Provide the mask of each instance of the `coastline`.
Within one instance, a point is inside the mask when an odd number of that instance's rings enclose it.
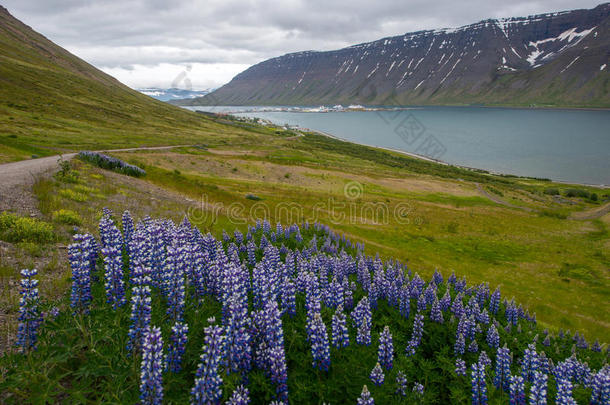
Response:
[[[512,177],[532,180],[545,181],[552,183],[599,188],[604,189],[610,189],[610,185],[602,184],[593,184],[573,182],[559,180],[547,179],[543,180],[532,177],[523,176],[492,171],[491,170],[476,168],[450,163],[440,160],[431,158],[421,155],[397,149],[355,142],[321,131],[309,128],[301,127],[296,127],[295,130],[302,132],[309,132],[324,136],[337,140],[363,146],[384,150],[408,156],[413,158],[427,161],[433,163],[469,170],[483,172],[491,175],[502,176],[508,176]]]
[[[546,178],[545,179],[508,173],[504,173],[491,170],[466,166],[447,162],[411,152],[387,147],[356,142],[319,130],[297,126],[291,126],[291,129],[301,132],[309,132],[337,140],[354,144],[378,149],[391,152],[437,164],[454,167],[466,170],[475,171],[492,175],[518,178],[526,180],[540,181],[559,184],[598,188],[601,189],[610,189],[610,184],[600,184],[582,183],[570,181]],[[574,108],[518,107],[494,106],[479,106],[477,107],[523,109],[569,110],[576,111],[582,110],[601,111],[610,111],[610,108],[606,109]],[[412,106],[399,108],[405,110],[423,108],[429,106]],[[246,112],[230,112],[225,114],[232,115],[237,118],[242,118],[238,115]],[[455,105],[445,107],[473,107],[470,105]],[[272,125],[280,125],[268,120],[263,120]],[[361,110],[349,110],[342,112],[363,111]],[[298,111],[304,113],[308,113],[305,111]],[[372,108],[370,105],[365,108]],[[196,106],[187,106],[191,108]],[[208,107],[206,106],[197,106],[199,107]],[[368,111],[377,111],[372,109]]]

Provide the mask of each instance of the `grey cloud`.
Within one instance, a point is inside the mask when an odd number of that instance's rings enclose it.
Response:
[[[56,42],[96,65],[109,68],[138,65],[157,65],[163,63],[216,63],[253,64],[281,54],[303,50],[329,50],[417,30],[460,26],[491,17],[505,17],[596,6],[598,2],[587,0],[517,0],[509,2],[501,0],[438,1],[422,0],[342,0],[338,1],[320,0],[223,0],[107,0],[103,1],[61,0],[4,0],[4,4],[15,16]]]

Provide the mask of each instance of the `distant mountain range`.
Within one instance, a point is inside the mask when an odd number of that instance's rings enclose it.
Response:
[[[206,96],[178,102],[183,105],[310,105],[344,103],[356,103],[373,105],[458,104],[564,106],[577,107],[610,107],[610,73],[610,2],[588,10],[575,10],[516,18],[492,19],[457,28],[420,31],[327,52],[308,51],[288,54],[261,62],[234,77],[230,82]]]
[[[193,98],[200,97],[204,96],[212,91],[212,89],[202,90],[199,91],[176,88],[170,88],[166,89],[151,87],[153,88],[141,88],[136,90],[142,93],[149,96],[161,101],[167,101],[179,99],[188,99]]]

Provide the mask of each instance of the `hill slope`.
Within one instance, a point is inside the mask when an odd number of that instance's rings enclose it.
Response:
[[[608,63],[610,56],[610,2],[589,10],[578,10],[519,18],[491,19],[455,29],[421,31],[327,52],[303,52],[288,54],[259,63],[236,76],[231,82],[205,97],[182,102],[189,105],[204,104],[310,104],[327,103],[404,104],[460,104],[467,103],[606,107],[610,106]]]
[[[236,133],[201,116],[153,99],[129,88],[55,44],[15,18],[4,8],[0,7],[0,162],[29,158],[32,154],[41,155],[55,154],[60,150],[73,150],[81,148],[89,148],[190,143],[204,142],[218,136],[218,128],[223,128],[223,137],[229,137]]]

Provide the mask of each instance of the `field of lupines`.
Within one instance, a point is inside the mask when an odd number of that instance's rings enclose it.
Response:
[[[0,358],[4,380],[0,382],[0,401],[8,403],[179,403],[210,404],[349,403],[366,404],[413,403],[610,404],[609,348],[587,342],[582,334],[560,331],[555,334],[537,327],[535,316],[487,285],[468,285],[465,278],[436,274],[427,282],[402,264],[364,255],[363,247],[319,224],[283,227],[263,221],[249,228],[246,236],[238,231],[219,240],[199,232],[185,219],[179,226],[170,221],[145,218],[136,225],[127,211],[119,222],[107,209],[100,220],[99,241],[92,235],[76,235],[69,251],[73,288],[62,303],[40,302],[35,270],[23,270],[17,351]]]

